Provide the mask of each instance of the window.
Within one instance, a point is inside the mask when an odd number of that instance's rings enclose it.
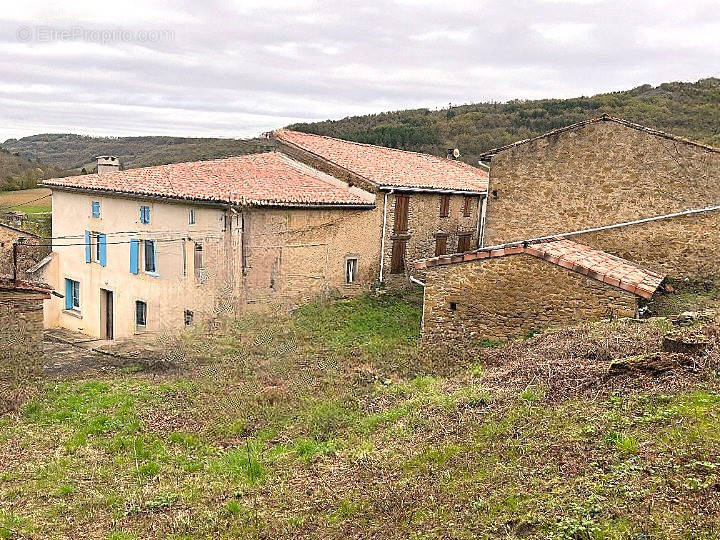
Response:
[[[150,224],[150,207],[148,206],[141,206],[140,209],[140,223],[143,224]]]
[[[437,234],[435,237],[435,256],[445,255],[447,252],[447,234]]]
[[[143,301],[135,301],[135,313],[136,331],[145,331],[147,324],[147,303]]]
[[[194,252],[194,266],[195,276],[198,281],[200,281],[202,277],[204,268],[203,264],[203,245],[200,243],[195,243]]]
[[[345,279],[347,284],[352,284],[357,280],[358,264],[358,259],[355,257],[350,257],[346,259],[345,272]]]
[[[395,195],[394,220],[394,234],[407,234],[408,226],[409,195]]]
[[[471,233],[462,233],[464,234],[459,234],[458,239],[458,245],[457,252],[462,253],[470,250]]]
[[[449,307],[451,311],[456,311],[457,309],[457,303],[455,302],[449,302]]]
[[[440,217],[448,217],[449,213],[450,195],[445,194],[440,196]]]
[[[472,197],[468,196],[464,196],[463,211],[463,217],[467,217],[471,216],[471,211]]]
[[[195,213],[195,209],[190,208],[188,212],[188,224],[191,225],[195,224],[196,222]]]
[[[405,267],[406,239],[394,239],[392,244],[391,263],[391,274],[397,274],[404,273]]]
[[[78,281],[67,279],[65,281],[66,288],[65,303],[65,309],[79,311],[80,309],[80,284]]]
[[[150,273],[156,273],[156,260],[155,241],[146,240],[143,241],[144,247],[144,268],[145,272]]]
[[[189,326],[191,325],[193,321],[194,315],[193,311],[188,310],[184,310],[184,322],[185,326]]]
[[[91,203],[91,207],[92,217],[95,218],[99,218],[100,216],[100,202],[96,201],[92,201]]]

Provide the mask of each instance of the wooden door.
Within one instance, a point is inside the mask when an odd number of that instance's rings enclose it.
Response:
[[[103,338],[110,340],[114,339],[114,319],[113,292],[105,289],[101,289],[102,302],[102,308],[101,321]]]

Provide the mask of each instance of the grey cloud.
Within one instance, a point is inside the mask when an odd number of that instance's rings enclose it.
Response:
[[[170,31],[170,39],[115,41],[105,43],[18,41],[18,28],[44,26],[60,28],[79,27],[97,32],[118,28],[115,9],[107,9],[107,21],[80,1],[70,5],[58,16],[19,6],[9,15],[0,15],[0,139],[43,131],[69,131],[94,134],[154,134],[248,136],[289,123],[393,109],[490,100],[580,95],[672,80],[691,80],[720,74],[720,47],[714,33],[720,22],[716,1],[685,2],[682,6],[661,0],[580,2],[556,0],[489,2],[379,2],[346,3],[319,1],[297,8],[293,2],[231,3],[218,0],[204,3],[178,2],[172,8],[159,3],[149,8],[146,20],[136,9],[123,29],[133,34],[149,30]]]

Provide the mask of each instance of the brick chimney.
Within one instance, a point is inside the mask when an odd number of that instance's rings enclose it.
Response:
[[[120,171],[120,164],[119,159],[115,156],[98,156],[97,161],[97,170],[98,174],[105,174]]]

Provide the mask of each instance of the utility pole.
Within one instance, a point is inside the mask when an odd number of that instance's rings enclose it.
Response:
[[[13,242],[13,284],[16,285],[17,283],[17,246],[18,246],[17,242]]]

